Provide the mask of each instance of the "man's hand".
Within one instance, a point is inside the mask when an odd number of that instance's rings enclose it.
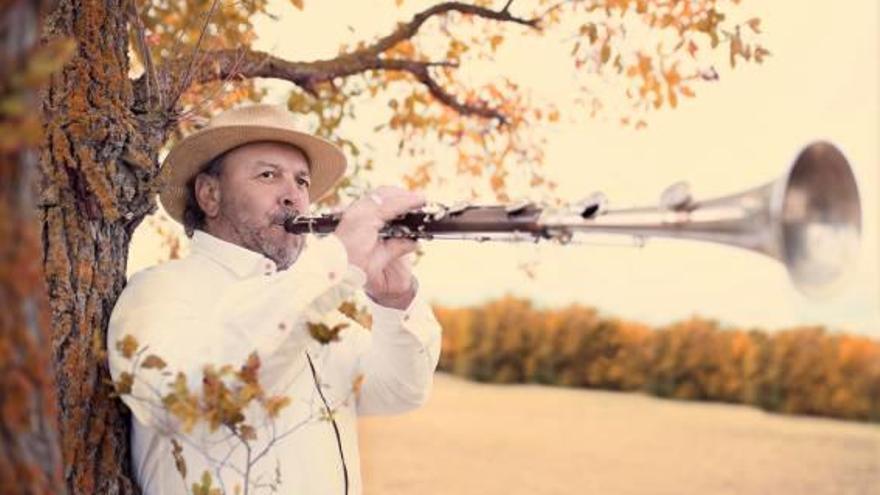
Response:
[[[416,289],[410,263],[405,255],[416,250],[418,246],[417,241],[406,239],[395,239],[379,240],[378,231],[390,220],[410,210],[424,206],[425,200],[421,194],[390,186],[382,186],[371,193],[355,201],[346,208],[334,233],[345,246],[348,256],[349,262],[364,271],[367,277],[365,292],[376,302],[384,306],[405,309],[413,299]]]

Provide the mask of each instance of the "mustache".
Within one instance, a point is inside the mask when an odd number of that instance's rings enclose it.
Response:
[[[291,208],[292,209],[283,209],[279,211],[273,212],[270,216],[270,224],[284,225],[287,220],[301,215],[301,212],[295,209]]]

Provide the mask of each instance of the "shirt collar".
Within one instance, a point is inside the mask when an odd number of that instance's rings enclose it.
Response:
[[[268,274],[276,272],[276,265],[273,261],[261,254],[219,238],[200,230],[195,230],[192,238],[191,251],[207,256],[233,272],[240,277],[245,277],[262,272]]]

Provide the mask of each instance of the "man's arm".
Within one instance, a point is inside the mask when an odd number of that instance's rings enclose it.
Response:
[[[430,306],[419,293],[416,286],[416,295],[408,307],[402,310],[383,306],[370,299],[368,304],[373,318],[372,331],[362,350],[358,372],[364,376],[357,402],[357,410],[360,415],[401,413],[423,405],[429,396],[433,381],[433,375],[439,360],[442,330]]]

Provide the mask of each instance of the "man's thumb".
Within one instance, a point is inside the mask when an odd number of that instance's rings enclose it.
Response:
[[[382,244],[383,249],[381,253],[382,261],[381,265],[383,266],[395,259],[401,257],[418,249],[418,244],[416,240],[395,238],[396,239],[387,239]]]

